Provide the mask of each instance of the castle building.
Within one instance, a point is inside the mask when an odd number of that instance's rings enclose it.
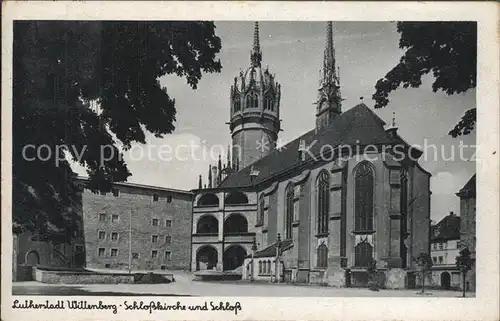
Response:
[[[455,213],[451,212],[435,225],[431,227],[431,256],[433,261],[432,276],[432,284],[444,289],[456,288],[460,288],[462,283],[461,279],[460,272],[456,266],[456,258],[459,254],[461,248],[460,239],[460,216],[457,216]]]
[[[430,253],[430,174],[417,163],[422,152],[408,145],[399,135],[395,121],[389,126],[363,103],[343,112],[338,71],[336,67],[332,23],[328,22],[326,28],[326,43],[322,70],[315,111],[316,123],[313,129],[282,147],[271,144],[278,139],[281,89],[273,74],[261,67],[263,56],[259,42],[259,30],[256,22],[249,67],[235,79],[230,91],[230,128],[232,140],[231,156],[223,166],[220,158],[218,165],[209,167],[208,184],[203,185],[201,175],[194,196],[193,205],[191,270],[239,271],[244,279],[325,284],[333,286],[364,286],[367,282],[366,267],[375,259],[383,284],[390,288],[402,288],[416,268],[412,258],[423,252]],[[271,142],[268,149],[262,147],[262,140]]]
[[[111,193],[93,193],[86,186],[87,178],[78,178],[77,183],[81,188],[80,201],[74,209],[77,214],[77,228],[72,235],[67,235],[67,240],[47,240],[42,236],[26,232],[14,235],[13,262],[13,281],[32,280],[32,267],[59,268],[79,268],[133,271],[142,270],[190,270],[192,193],[188,191],[123,182],[114,184]]]

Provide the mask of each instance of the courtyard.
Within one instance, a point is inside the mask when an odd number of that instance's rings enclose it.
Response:
[[[251,283],[244,281],[223,281],[215,282],[193,281],[193,275],[188,272],[179,272],[175,271],[175,282],[167,284],[87,284],[81,285],[45,284],[34,281],[13,283],[12,295],[52,295],[105,296],[220,296],[237,297],[241,296],[260,297],[367,297],[461,297],[461,292],[453,291],[445,291],[434,289],[426,289],[426,294],[422,296],[419,289],[391,290],[382,290],[375,292],[365,288],[337,288],[307,285],[285,284]],[[474,297],[474,293],[467,293],[467,297]]]

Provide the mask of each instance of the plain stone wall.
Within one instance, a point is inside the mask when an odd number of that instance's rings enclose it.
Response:
[[[69,272],[64,272],[44,271],[34,268],[33,271],[34,279],[39,282],[43,283],[56,284],[124,284],[122,283],[129,284],[134,283],[134,275],[114,274],[92,274]]]
[[[192,195],[188,193],[178,193],[150,188],[142,188],[123,186],[116,186],[119,190],[119,194],[116,198],[111,192],[106,195],[95,194],[85,189],[83,195],[83,209],[87,267],[96,268],[105,268],[105,264],[110,264],[111,269],[128,269],[129,261],[129,237],[130,215],[132,218],[132,224],[131,252],[140,254],[138,259],[132,259],[132,269],[148,270],[153,269],[159,269],[164,266],[168,269],[183,269],[188,270],[190,267]],[[102,240],[97,239],[99,231],[106,231],[106,238]],[[106,222],[99,221],[99,213],[106,213]],[[105,256],[98,257],[98,248],[105,248]],[[111,249],[118,249],[118,255],[111,258]],[[112,232],[118,232],[118,240],[111,240]],[[118,222],[111,222],[113,213],[118,215]],[[171,251],[171,259],[167,261],[165,251]],[[159,194],[159,201],[153,201],[153,194]],[[158,235],[157,243],[152,242],[152,235]],[[171,236],[171,244],[166,244],[166,236]],[[153,219],[158,219],[158,226],[152,226]],[[172,220],[171,227],[166,227],[166,220]],[[152,250],[157,250],[157,258],[152,257]],[[172,196],[172,203],[167,203],[167,196]]]
[[[386,271],[385,287],[388,289],[404,289],[405,287],[405,278],[407,273],[404,269],[398,268],[394,268]]]
[[[463,198],[460,200],[461,232],[461,240],[462,244],[468,247],[471,252],[471,257],[475,258],[476,244],[476,200],[475,196],[470,198]],[[471,271],[469,271],[466,277],[466,283],[470,284],[469,285],[468,291],[476,291],[476,266],[474,265]]]

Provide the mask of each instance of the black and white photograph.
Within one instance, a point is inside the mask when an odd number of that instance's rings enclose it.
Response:
[[[63,310],[73,313],[101,313],[105,318],[139,310],[151,318],[165,310],[224,311],[228,317],[257,317],[244,302],[231,298],[250,297],[297,298],[330,299],[385,298],[385,304],[400,297],[428,300],[453,299],[455,306],[479,298],[489,272],[481,276],[481,264],[499,256],[481,257],[480,227],[493,215],[498,223],[498,181],[489,185],[490,204],[478,205],[475,196],[489,175],[498,179],[498,156],[494,147],[480,145],[488,136],[498,143],[498,124],[489,127],[480,122],[489,107],[479,104],[478,68],[489,63],[478,59],[480,22],[470,21],[388,19],[381,21],[335,19],[323,14],[321,19],[147,19],[14,19],[11,23],[11,102],[2,107],[9,110],[10,148],[2,157],[2,201],[8,179],[10,208],[2,207],[3,239],[9,238],[9,253],[2,246],[2,280],[8,279],[11,314],[28,311],[35,313]],[[219,297],[196,305],[185,300]],[[498,106],[493,106],[491,120],[498,119]],[[479,158],[479,150],[489,155],[487,160]],[[498,241],[498,228],[490,240]],[[498,274],[491,285],[498,288]],[[307,309],[316,310],[309,299]]]

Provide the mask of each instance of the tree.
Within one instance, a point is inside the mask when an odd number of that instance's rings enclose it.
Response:
[[[459,256],[456,257],[456,265],[462,274],[463,285],[462,288],[463,291],[462,296],[465,297],[466,295],[466,277],[467,273],[471,270],[475,261],[472,257],[471,259],[471,254],[468,248],[465,248],[460,251]]]
[[[145,143],[145,133],[149,132],[161,138],[175,129],[175,101],[160,84],[159,78],[170,73],[184,78],[194,90],[203,72],[219,72],[222,66],[215,56],[221,49],[220,38],[215,35],[215,25],[211,22],[169,22],[61,21],[18,21],[14,23],[13,66],[13,228],[15,233],[27,230],[54,238],[63,237],[74,228],[77,217],[75,210],[79,202],[79,188],[74,179],[76,174],[72,171],[66,155],[86,168],[89,178],[87,187],[93,191],[109,192],[113,182],[125,181],[130,175],[119,148],[129,149],[132,143]],[[100,115],[91,107],[91,103],[99,105]]]
[[[426,274],[430,271],[433,265],[432,259],[430,255],[428,253],[422,252],[418,255],[418,256],[413,258],[413,260],[421,273],[422,281],[422,288],[421,293],[424,294],[425,290],[425,278]]]
[[[399,47],[406,50],[397,65],[378,81],[375,87],[376,91],[372,97],[375,101],[375,108],[385,107],[389,102],[388,96],[393,91],[400,87],[406,88],[411,87],[416,88],[422,84],[422,76],[432,72],[434,79],[432,86],[434,92],[441,90],[450,95],[464,92],[476,87],[477,41],[477,22],[397,22],[397,30],[401,35]],[[475,128],[476,116],[476,108],[472,108],[466,111],[459,123],[448,133],[454,137],[468,134]]]
[[[377,260],[372,259],[367,268],[367,271],[369,279],[369,286],[370,290],[375,291],[379,291],[378,278]]]

